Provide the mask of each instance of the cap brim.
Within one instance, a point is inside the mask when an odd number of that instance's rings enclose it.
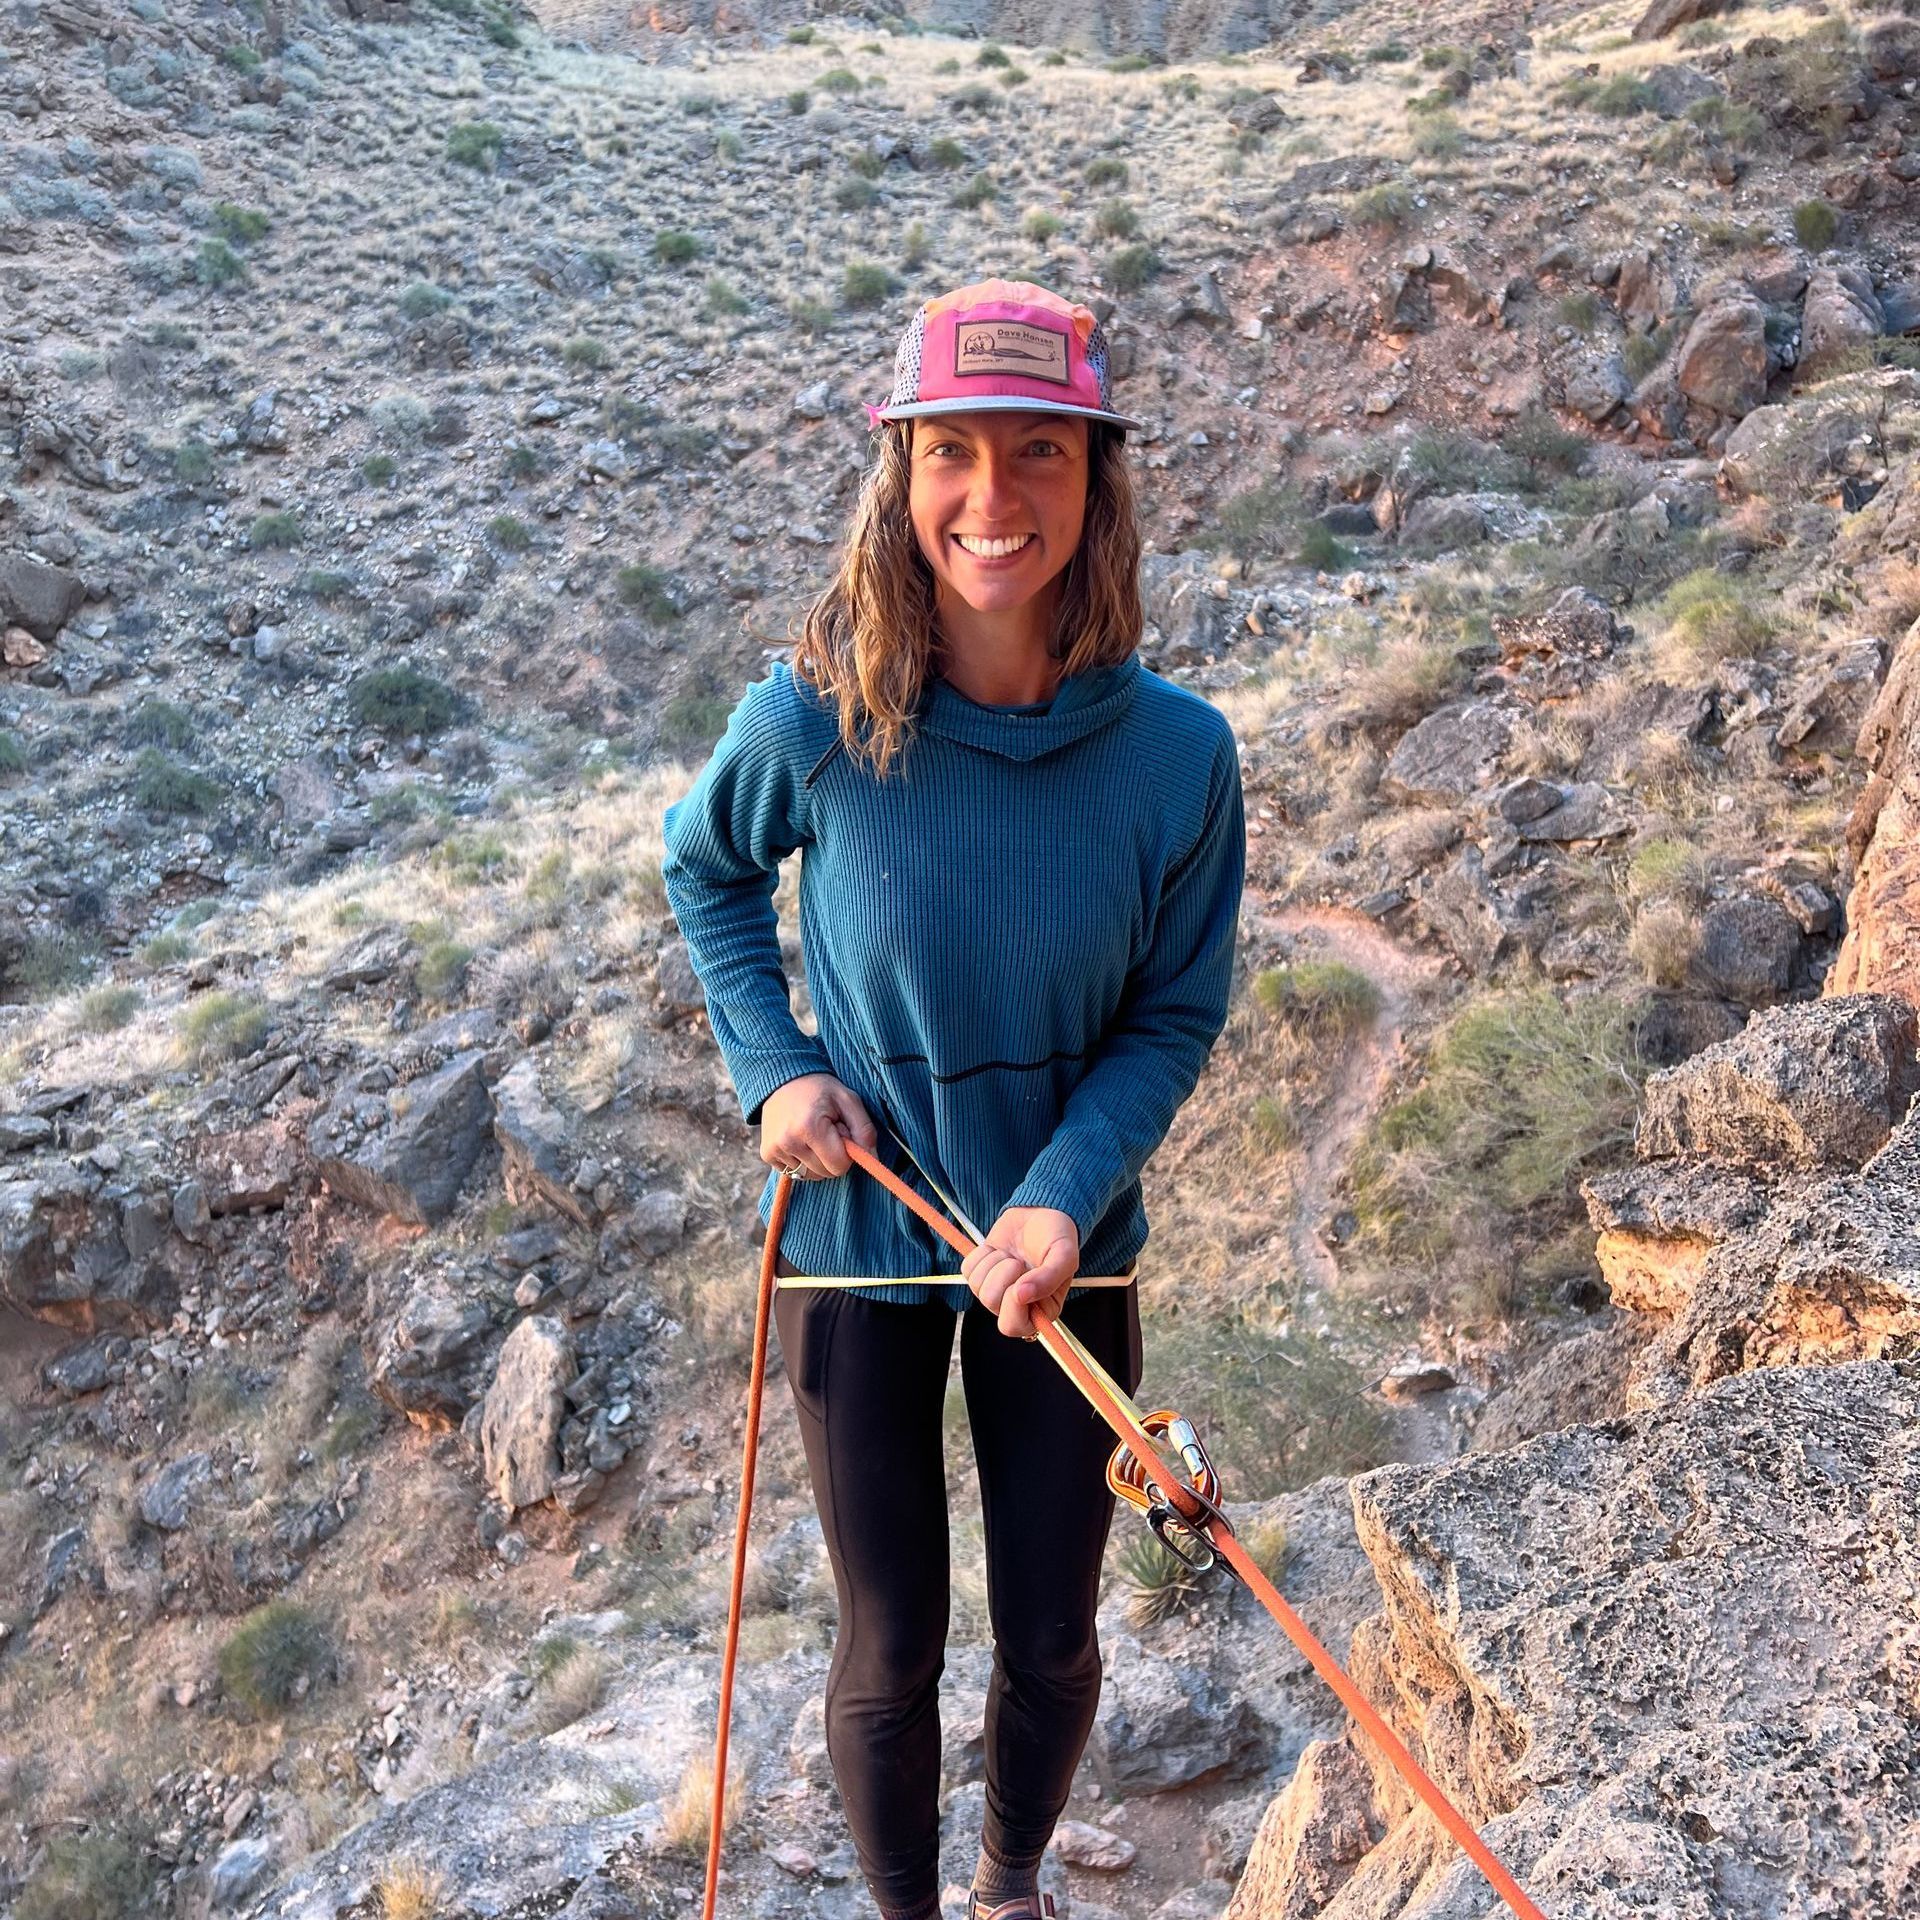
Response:
[[[972,412],[1025,412],[1059,414],[1100,421],[1123,429],[1144,430],[1143,421],[1111,411],[1020,396],[960,396],[951,398],[868,409],[872,422],[950,415]]]

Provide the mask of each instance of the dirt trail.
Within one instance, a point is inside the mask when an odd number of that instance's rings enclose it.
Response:
[[[1335,1260],[1321,1233],[1335,1185],[1366,1122],[1383,1097],[1403,1057],[1403,1029],[1413,998],[1439,974],[1439,961],[1405,951],[1365,916],[1349,910],[1287,907],[1257,918],[1260,933],[1294,942],[1297,957],[1338,960],[1365,974],[1379,991],[1379,1004],[1371,1028],[1352,1042],[1348,1069],[1305,1154],[1289,1237],[1294,1264],[1306,1287],[1330,1288],[1338,1278]]]

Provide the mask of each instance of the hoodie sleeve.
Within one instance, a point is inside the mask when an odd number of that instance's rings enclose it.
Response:
[[[794,1020],[772,902],[779,862],[806,840],[805,794],[780,722],[789,696],[779,671],[748,688],[693,788],[664,815],[662,876],[667,897],[706,995],[709,1021],[749,1125],[758,1123],[762,1104],[777,1087],[803,1074],[833,1071],[825,1047]]]
[[[1147,956],[1130,975],[1119,1010],[1105,1033],[1097,1059],[1070,1095],[1054,1134],[1006,1205],[1048,1207],[1072,1216],[1084,1245],[1118,1196],[1134,1182],[1195,1086],[1228,1011],[1245,862],[1244,802],[1236,744],[1223,723],[1213,757],[1204,822],[1193,846],[1169,869],[1158,902],[1154,934]]]

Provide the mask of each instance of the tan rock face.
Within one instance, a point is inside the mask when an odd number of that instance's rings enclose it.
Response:
[[[562,1323],[549,1317],[531,1316],[514,1329],[500,1350],[495,1377],[484,1404],[481,1433],[485,1479],[490,1489],[510,1512],[548,1498],[559,1472],[558,1433],[566,1412],[565,1389],[576,1373],[572,1344]]]
[[[1580,1428],[1444,1466],[1384,1468],[1353,1483],[1356,1523],[1385,1595],[1385,1613],[1355,1637],[1354,1674],[1547,1913],[1593,1920],[1762,1920],[1815,1911],[1888,1920],[1920,1909],[1920,1789],[1913,1777],[1911,1703],[1920,1684],[1920,1547],[1911,1520],[1920,1487],[1920,1367],[1862,1363],[1751,1372],[1640,1418]],[[1264,1821],[1229,1920],[1450,1920],[1500,1911],[1476,1873],[1369,1753],[1373,1813],[1336,1746],[1313,1750]],[[1351,1864],[1358,1833],[1382,1826],[1385,1837]]]
[[[1668,1238],[1622,1230],[1601,1233],[1594,1252],[1615,1305],[1638,1313],[1672,1312],[1690,1299],[1701,1267],[1714,1242],[1686,1235]]]
[[[1895,993],[1920,1006],[1920,747],[1915,739],[1920,720],[1920,626],[1918,622],[1901,640],[1879,695],[1861,726],[1855,752],[1868,770],[1868,779],[1849,821],[1846,841],[1857,873],[1848,904],[1848,929],[1824,990],[1830,995],[1873,991]]]

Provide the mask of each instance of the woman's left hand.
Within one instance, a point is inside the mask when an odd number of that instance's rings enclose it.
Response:
[[[1038,1337],[1028,1308],[1042,1301],[1053,1315],[1060,1312],[1078,1265],[1080,1250],[1077,1226],[1067,1213],[1040,1207],[1012,1207],[1001,1213],[983,1242],[964,1259],[961,1272],[980,1303],[996,1314],[1002,1334],[1029,1340]]]

